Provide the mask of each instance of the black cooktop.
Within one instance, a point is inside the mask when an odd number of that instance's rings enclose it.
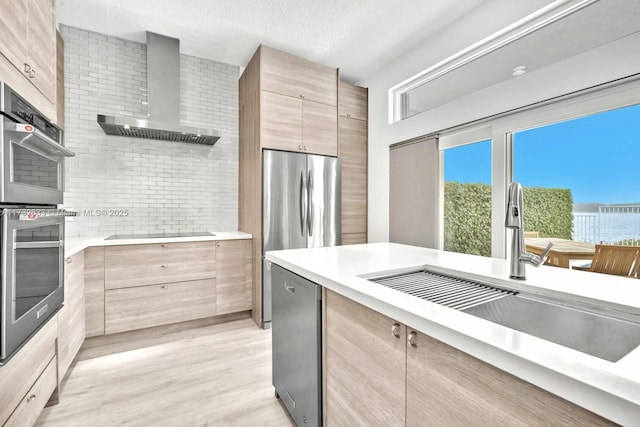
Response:
[[[104,240],[134,239],[145,239],[162,238],[185,237],[198,237],[215,236],[215,234],[207,231],[194,231],[192,232],[161,232],[139,233],[131,233],[117,234],[109,236]]]

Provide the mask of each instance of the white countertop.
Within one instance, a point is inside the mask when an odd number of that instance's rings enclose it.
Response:
[[[233,232],[219,232],[211,231],[213,235],[205,236],[171,237],[143,238],[121,239],[104,240],[110,236],[94,237],[75,237],[65,239],[65,257],[71,256],[83,250],[88,247],[97,246],[109,246],[120,245],[143,244],[202,241],[236,240],[241,239],[251,239],[253,235],[239,231]]]
[[[511,289],[548,296],[559,297],[633,314],[640,315],[640,280],[545,266],[538,268],[527,266],[527,281],[509,279],[509,266],[508,261],[390,243],[372,244],[266,252],[267,259],[308,279],[476,357],[616,422],[627,426],[640,425],[640,346],[614,363],[523,333],[468,314],[417,298],[369,281],[360,276],[369,276],[375,273],[429,266],[433,269],[487,282]]]

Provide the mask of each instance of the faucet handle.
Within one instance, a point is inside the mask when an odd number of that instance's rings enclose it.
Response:
[[[541,261],[539,262],[541,263],[537,265],[543,264],[546,261],[548,254],[550,251],[553,245],[553,242],[549,241],[549,242],[543,252],[540,256]]]

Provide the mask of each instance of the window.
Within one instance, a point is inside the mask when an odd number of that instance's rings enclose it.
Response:
[[[482,141],[443,149],[443,169],[444,173],[443,192],[443,250],[486,256],[491,256],[491,195],[492,191],[491,182],[491,140]]]
[[[623,245],[638,245],[640,241],[640,191],[637,184],[640,180],[640,169],[637,165],[640,157],[640,104],[513,133],[513,178],[521,183],[525,191],[525,223],[526,231],[538,231],[541,237],[555,237],[590,243],[601,243]]]

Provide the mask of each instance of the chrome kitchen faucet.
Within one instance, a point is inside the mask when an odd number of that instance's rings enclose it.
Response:
[[[506,228],[513,230],[512,237],[510,264],[510,278],[523,280],[526,279],[525,263],[538,267],[544,262],[552,246],[551,241],[540,256],[525,251],[523,223],[523,194],[521,185],[517,182],[512,182],[508,191],[507,210],[505,224]]]

